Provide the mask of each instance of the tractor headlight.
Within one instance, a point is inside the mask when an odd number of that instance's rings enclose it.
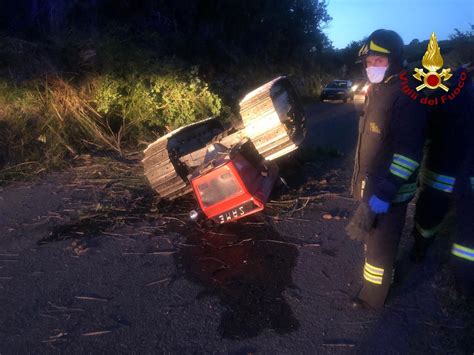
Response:
[[[199,218],[200,216],[199,212],[195,210],[191,210],[189,213],[189,217],[192,221],[196,222]]]

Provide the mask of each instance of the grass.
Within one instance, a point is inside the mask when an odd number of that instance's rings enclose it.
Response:
[[[120,72],[100,71],[101,65],[97,65],[98,70],[79,73],[61,71],[52,65],[50,60],[44,59],[45,54],[38,55],[38,46],[32,46],[31,53],[17,51],[18,46],[12,46],[6,63],[0,63],[0,73],[5,78],[0,80],[0,185],[15,180],[22,180],[49,170],[66,166],[68,161],[82,153],[104,151],[121,156],[127,151],[140,150],[159,136],[179,126],[212,116],[218,116],[226,109],[219,96],[214,93],[200,76],[198,68],[163,58],[141,71],[137,69],[143,58],[133,65],[123,65]],[[44,72],[31,66],[24,60],[19,61],[18,68],[12,65],[15,55],[23,58],[31,54],[33,63],[46,66]],[[9,78],[1,64],[11,64]],[[31,48],[22,42],[22,48]],[[10,37],[8,43],[15,43]],[[129,49],[122,48],[122,53]],[[0,46],[3,50],[8,46]]]

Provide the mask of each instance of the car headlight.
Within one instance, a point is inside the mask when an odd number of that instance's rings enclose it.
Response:
[[[367,84],[363,87],[362,91],[365,93],[366,93],[369,87],[369,84]]]
[[[351,87],[351,91],[356,91],[356,90],[358,87],[358,85],[355,85]]]

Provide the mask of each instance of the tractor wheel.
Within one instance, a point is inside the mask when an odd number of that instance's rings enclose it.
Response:
[[[189,184],[187,182],[178,172],[168,149],[169,139],[162,139],[159,141],[155,142],[156,144],[150,146],[145,153],[145,157],[143,160],[144,172],[150,183],[152,188],[163,198],[170,199],[176,198],[191,191]]]
[[[142,161],[144,168],[144,173],[153,188],[162,198],[172,200],[191,192],[191,187],[187,178],[204,160],[207,145],[219,137],[225,136],[227,131],[216,118],[206,120],[175,130],[164,136],[148,146],[144,153],[144,158]]]
[[[245,96],[240,103],[240,113],[244,124],[247,137],[251,140],[259,154],[267,160],[274,160],[295,150],[303,141],[305,134],[305,125],[304,110],[294,89],[287,78],[280,77],[256,89]]]

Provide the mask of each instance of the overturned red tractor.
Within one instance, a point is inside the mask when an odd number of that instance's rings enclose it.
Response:
[[[242,122],[232,127],[226,127],[216,118],[207,119],[178,129],[167,134],[148,146],[144,153],[144,172],[154,190],[164,199],[173,200],[192,191],[200,207],[190,212],[191,219],[196,220],[202,217],[211,219],[218,223],[226,223],[263,210],[278,176],[278,168],[274,160],[293,152],[304,140],[306,127],[303,108],[295,91],[287,78],[279,77],[249,93],[240,102],[240,114]]]

